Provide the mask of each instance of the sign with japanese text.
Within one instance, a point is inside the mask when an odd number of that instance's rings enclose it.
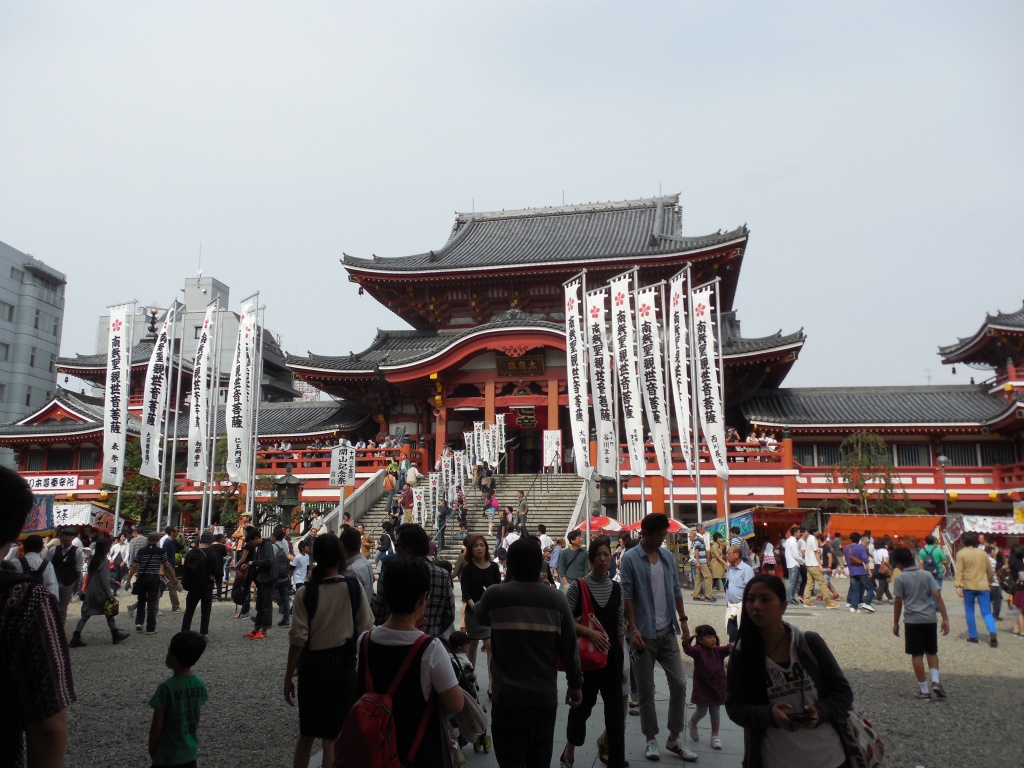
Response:
[[[689,473],[693,474],[691,430],[692,430],[689,367],[689,348],[688,344],[689,324],[687,320],[686,301],[688,290],[685,284],[687,273],[682,273],[671,280],[669,288],[669,330],[668,359],[673,404],[676,415],[681,450]]]
[[[329,481],[329,485],[350,487],[355,485],[356,463],[356,449],[349,445],[338,445],[332,449]]]
[[[188,454],[186,475],[190,480],[206,482],[208,478],[209,460],[208,417],[210,393],[209,393],[212,377],[209,371],[214,323],[219,302],[215,300],[207,309],[202,328],[200,329],[194,361],[188,432]]]
[[[248,482],[251,468],[253,392],[257,329],[256,325],[257,295],[242,302],[237,337],[230,370],[226,422],[227,449],[226,470],[229,479],[234,482]]]
[[[34,493],[62,493],[76,490],[78,486],[78,479],[77,475],[35,475],[31,476],[23,476]]]
[[[610,291],[616,374],[619,385],[621,411],[624,417],[623,424],[630,460],[631,473],[644,478],[646,474],[643,437],[642,409],[636,370],[637,364],[637,351],[630,291],[631,273],[627,273],[609,282]]]
[[[587,374],[586,347],[581,326],[581,315],[582,303],[580,299],[581,279],[576,279],[569,282],[565,287],[565,307],[568,395],[568,406],[576,473],[582,477],[589,466],[589,398],[587,384]]]
[[[525,375],[541,375],[545,373],[545,360],[542,354],[530,354],[517,357],[499,356],[496,359],[497,376],[507,378]]]
[[[504,454],[506,451],[506,413],[495,414],[495,425],[497,429],[498,441],[498,449],[499,453]]]
[[[663,342],[657,317],[659,289],[646,288],[639,291],[636,295],[640,349],[640,363],[641,385],[645,409],[650,427],[661,476],[668,481],[672,479],[672,456],[670,414],[665,397],[664,372],[662,350]]]
[[[703,434],[717,475],[725,480],[729,473],[726,457],[725,434],[721,393],[717,368],[718,363],[710,285],[692,293],[690,309],[694,348],[696,357],[697,402]]]
[[[107,371],[104,406],[104,431],[102,483],[122,487],[127,434],[127,409],[129,393],[131,362],[131,334],[128,324],[129,304],[111,308],[108,342]]]
[[[139,471],[141,475],[155,479],[160,479],[161,462],[160,462],[165,412],[169,390],[169,380],[172,369],[170,357],[171,351],[170,331],[177,304],[166,313],[155,341],[147,369],[143,395],[143,407],[141,415],[140,438],[141,463]]]
[[[550,468],[557,472],[560,468],[561,464],[561,444],[562,434],[560,430],[543,430],[543,465],[546,471]]]
[[[422,485],[418,485],[412,489],[413,499],[413,512],[414,522],[422,526],[424,524],[426,509],[426,488]]]
[[[610,477],[615,476],[618,453],[618,438],[616,433],[614,411],[615,407],[614,386],[612,375],[612,356],[607,337],[607,306],[608,288],[587,292],[585,306],[586,340],[589,352],[589,368],[597,444],[596,464],[598,473]]]

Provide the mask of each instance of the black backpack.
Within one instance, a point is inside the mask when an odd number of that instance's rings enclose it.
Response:
[[[290,563],[286,546],[279,547],[278,544],[284,542],[274,542],[275,575],[278,582],[290,580]]]
[[[43,583],[43,573],[47,567],[52,564],[47,560],[43,559],[41,564],[38,568],[33,570],[27,561],[27,557],[22,556],[17,558],[21,566],[21,572],[41,584]]]
[[[939,571],[939,565],[934,555],[935,549],[935,545],[932,545],[923,549],[923,567],[925,571],[934,575],[938,575]]]
[[[188,592],[200,588],[212,582],[209,566],[209,562],[205,553],[200,548],[192,548],[185,555],[182,561],[181,572],[181,583]]]

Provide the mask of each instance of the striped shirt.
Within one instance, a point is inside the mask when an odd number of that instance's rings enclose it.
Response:
[[[167,556],[164,550],[156,545],[149,545],[140,550],[136,558],[136,563],[139,565],[137,573],[140,575],[161,575],[163,563],[167,562]]]
[[[585,579],[591,594],[592,601],[602,608],[606,605],[612,594],[615,584],[609,577],[598,577],[591,573]],[[581,604],[578,581],[574,579],[570,582],[565,594],[574,618],[580,618],[582,609]],[[623,636],[625,632],[624,609],[624,601],[620,599],[615,637]]]

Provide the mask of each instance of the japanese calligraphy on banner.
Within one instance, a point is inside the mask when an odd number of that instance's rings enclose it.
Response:
[[[621,409],[624,417],[623,423],[630,460],[631,471],[635,476],[644,477],[646,473],[643,439],[643,432],[639,388],[636,371],[637,357],[633,320],[630,302],[630,290],[631,272],[609,282],[612,303],[611,307],[616,369],[619,384]]]
[[[114,527],[114,513],[102,507],[87,503],[73,503],[71,504],[54,504],[52,513],[53,525],[58,528],[65,526],[89,526],[109,534],[113,533]]]
[[[253,378],[256,332],[257,295],[242,302],[237,338],[230,370],[226,422],[227,447],[226,470],[229,480],[236,482],[248,482],[250,473]]]
[[[585,476],[585,470],[589,465],[589,402],[587,386],[586,359],[586,346],[582,335],[580,311],[582,307],[580,297],[581,279],[575,279],[565,285],[565,304],[569,416],[572,435],[576,473],[581,476]]]
[[[485,437],[487,444],[487,453],[489,457],[489,463],[492,467],[497,465],[500,460],[498,451],[497,428],[493,425],[489,425],[485,431]]]
[[[696,366],[698,407],[703,434],[717,475],[724,479],[728,478],[729,470],[727,465],[722,402],[718,376],[715,331],[712,319],[711,286],[693,292],[690,307],[694,349],[696,354]]]
[[[543,465],[545,469],[552,467],[558,469],[561,465],[561,441],[562,435],[560,430],[544,430],[543,435]]]
[[[506,414],[502,413],[495,415],[495,425],[497,430],[498,450],[500,454],[506,453]]]
[[[644,288],[636,294],[640,348],[640,367],[644,405],[650,427],[661,476],[668,481],[672,478],[672,455],[670,415],[665,397],[664,372],[662,361],[662,340],[657,317],[657,288]]]
[[[104,431],[102,483],[120,487],[123,483],[123,470],[127,433],[127,411],[131,364],[130,331],[128,324],[129,304],[111,308],[108,343],[107,372],[104,406]]]
[[[466,446],[463,466],[465,479],[472,478],[473,467],[477,461],[474,443],[474,432],[463,432],[465,446]]]
[[[689,325],[687,321],[686,304],[687,290],[684,284],[687,277],[684,272],[671,280],[669,294],[669,363],[672,398],[677,420],[677,429],[679,434],[681,450],[689,473],[693,475],[691,434],[690,383],[688,372],[689,358],[688,335]]]
[[[442,483],[443,481],[441,473],[431,472],[428,475],[428,485],[429,493],[426,501],[429,514],[432,520],[436,518],[436,512],[440,499],[444,494],[442,490]]]
[[[188,461],[185,475],[193,481],[206,481],[209,467],[209,453],[207,429],[208,419],[210,374],[209,370],[211,339],[215,315],[218,305],[217,300],[207,308],[203,325],[198,338],[194,361],[188,433]]]
[[[453,484],[460,487],[466,477],[466,468],[467,464],[466,459],[466,451],[455,451],[454,460],[454,469]]]
[[[51,495],[33,494],[33,501],[32,508],[20,534],[20,539],[32,534],[45,534],[53,532],[54,528],[53,517],[53,510],[54,500]]]
[[[355,485],[356,465],[356,449],[349,445],[338,445],[331,450],[331,459],[329,484],[333,486],[343,486],[350,487]]]
[[[154,343],[146,375],[143,395],[144,401],[141,417],[140,439],[141,462],[139,471],[141,475],[155,479],[160,479],[160,454],[163,435],[163,423],[169,390],[169,379],[172,368],[169,357],[172,353],[170,349],[170,329],[177,307],[175,302],[175,306],[168,310]]]
[[[77,475],[51,475],[43,476],[37,475],[35,476],[25,476],[24,478],[32,490],[37,493],[56,493],[76,490],[78,481]]]
[[[599,474],[610,477],[615,475],[618,456],[618,443],[614,420],[614,389],[612,379],[612,357],[608,344],[606,322],[608,288],[587,292],[585,309],[586,339],[589,350],[589,369],[597,442],[597,470]]]
[[[485,453],[484,436],[485,423],[481,421],[475,421],[473,424],[473,444],[476,463],[489,462],[488,458]]]
[[[424,525],[426,502],[426,489],[423,485],[419,485],[411,489],[413,496],[413,512],[414,522],[420,525]]]

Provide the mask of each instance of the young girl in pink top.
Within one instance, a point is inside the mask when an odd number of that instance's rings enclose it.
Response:
[[[724,661],[731,651],[732,644],[721,647],[715,629],[710,625],[700,625],[696,629],[688,644],[682,646],[682,650],[694,660],[694,668],[691,701],[696,707],[696,711],[688,723],[689,737],[694,741],[699,741],[698,722],[710,711],[711,729],[711,745],[713,749],[722,750],[722,744],[719,736],[720,716],[720,709],[726,698],[726,673]]]

